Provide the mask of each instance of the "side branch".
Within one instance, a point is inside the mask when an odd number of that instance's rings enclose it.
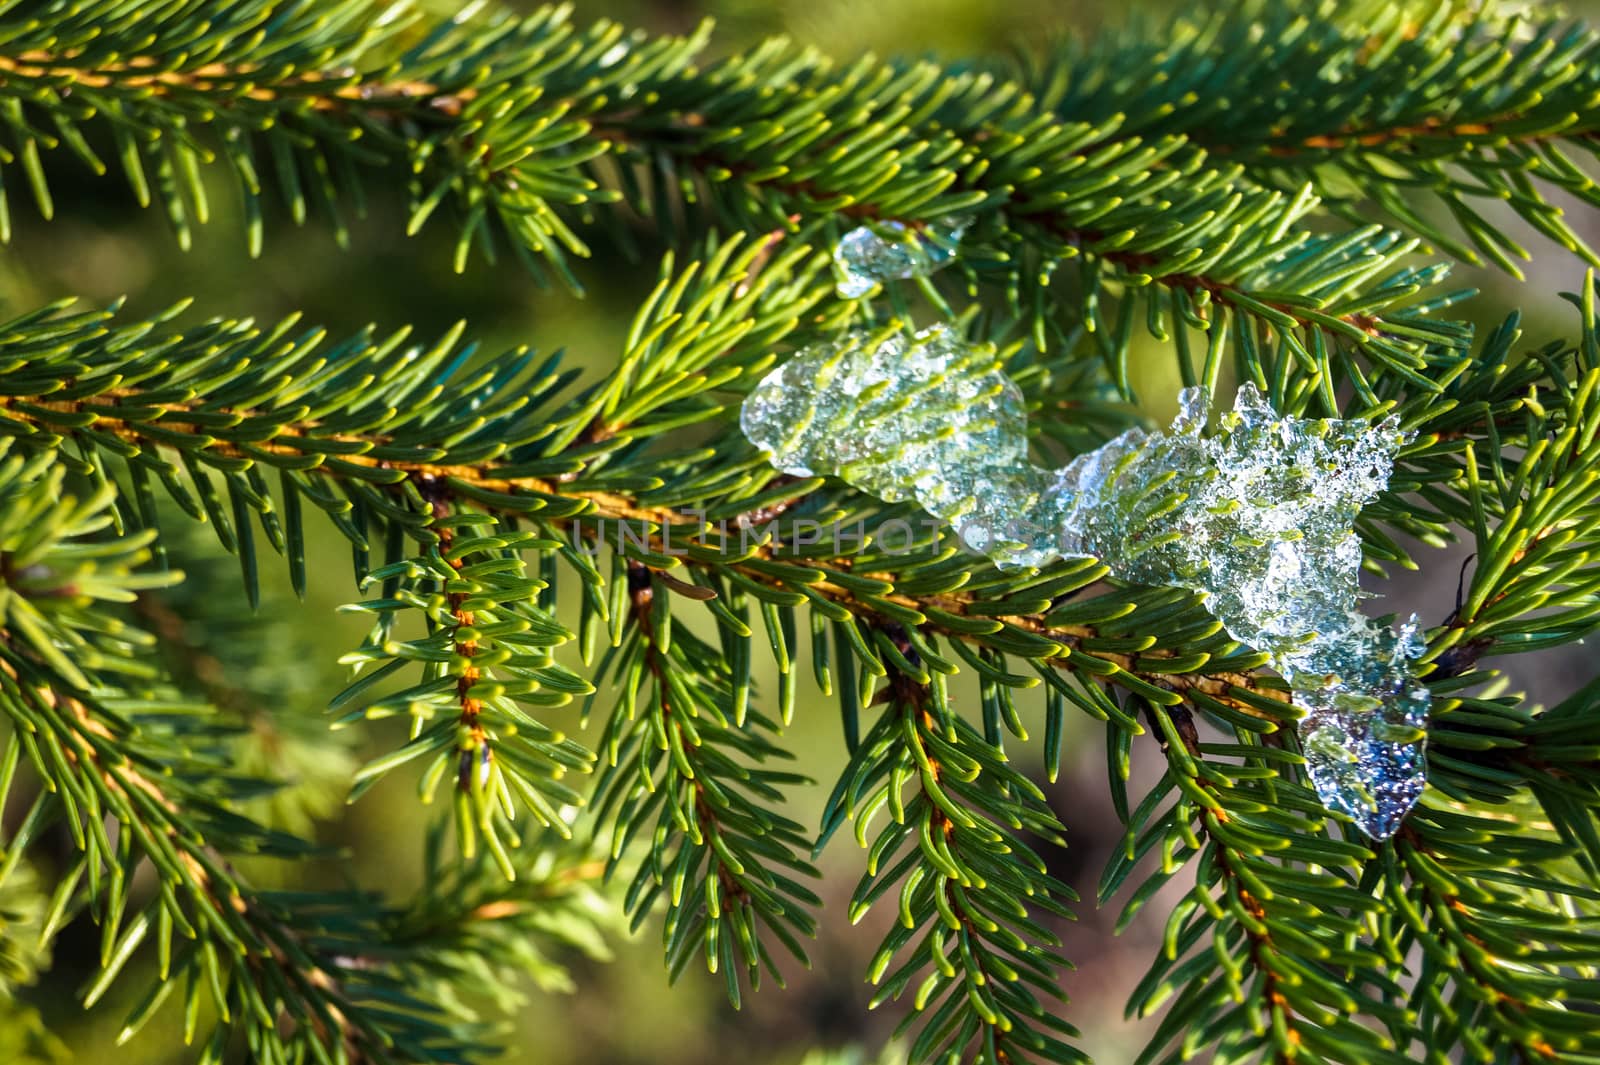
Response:
[[[917,595],[896,590],[892,575],[858,571],[850,558],[780,560],[787,576],[775,574],[775,545],[764,544],[751,550],[726,552],[710,547],[704,533],[668,507],[640,505],[631,495],[585,487],[580,476],[571,480],[523,475],[494,457],[477,464],[443,464],[434,460],[443,450],[397,446],[382,433],[364,437],[321,432],[317,423],[291,421],[258,429],[254,443],[217,438],[230,427],[257,420],[246,414],[206,412],[204,423],[178,403],[141,409],[136,421],[126,409],[140,405],[137,392],[118,390],[104,394],[114,402],[0,400],[0,415],[41,435],[79,435],[87,446],[100,448],[108,437],[142,451],[182,445],[186,452],[225,459],[286,465],[336,481],[354,481],[394,488],[408,482],[426,499],[443,492],[459,494],[489,511],[525,515],[567,529],[578,521],[611,520],[645,532],[653,564],[730,570],[757,585],[825,600],[859,617],[888,619],[973,644],[1002,631],[1030,643],[1029,654],[1069,670],[1080,667],[1148,694],[1166,692],[1177,702],[1198,692],[1253,716],[1272,717],[1246,696],[1287,703],[1288,693],[1254,672],[1163,671],[1159,667],[1176,653],[1158,649],[1143,653],[1085,648],[1084,642],[1100,635],[1096,626],[1050,624],[1041,613],[993,613],[978,609],[978,598],[961,590]],[[684,552],[684,543],[708,548]]]
[[[33,722],[44,723],[56,734],[43,742],[59,744],[75,770],[99,778],[97,788],[116,804],[126,803],[129,813],[118,815],[150,862],[166,877],[172,869],[183,871],[179,883],[195,909],[188,915],[172,914],[173,922],[204,939],[238,939],[246,948],[245,964],[254,970],[271,969],[270,975],[257,975],[256,984],[284,998],[275,1003],[279,1022],[295,1028],[306,1024],[321,1046],[341,1045],[353,1063],[391,1062],[394,1038],[346,993],[338,976],[338,959],[324,956],[259,898],[222,854],[186,826],[191,816],[162,785],[125,756],[122,742],[83,699],[26,676],[10,655],[27,651],[8,647],[0,665],[3,684],[31,707]],[[249,1005],[217,1001],[217,1007],[225,1017],[230,1009],[249,1009]],[[141,917],[123,936],[143,936],[134,930],[148,927],[148,917]],[[118,967],[137,938],[119,954]],[[159,899],[152,905],[163,908],[170,903]],[[190,920],[208,932],[189,928]]]

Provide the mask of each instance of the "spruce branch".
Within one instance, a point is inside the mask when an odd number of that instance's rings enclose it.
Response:
[[[838,218],[924,222],[962,211],[977,217],[970,277],[1032,315],[1034,336],[1062,339],[1061,308],[1081,313],[1105,336],[1141,304],[1158,339],[1181,327],[1223,331],[1233,316],[1287,330],[1300,357],[1316,359],[1324,346],[1353,345],[1426,383],[1430,344],[1448,348],[1460,338],[1408,304],[1427,276],[1402,264],[1415,245],[1369,227],[1332,240],[1295,227],[1316,202],[1304,189],[1286,195],[1250,185],[1204,163],[1181,137],[1131,138],[1094,149],[1122,120],[1042,122],[1030,94],[987,73],[870,63],[844,68],[781,42],[700,68],[692,64],[706,40],[626,38],[610,23],[579,32],[554,8],[519,20],[501,15],[429,25],[420,45],[398,49],[399,20],[346,0],[327,18],[311,18],[307,7],[256,0],[231,24],[204,26],[204,48],[178,48],[199,31],[189,11],[137,8],[81,45],[74,40],[75,18],[18,26],[8,40],[12,76],[1,83],[22,166],[46,215],[51,203],[40,149],[66,149],[103,172],[82,127],[109,125],[134,191],[148,201],[145,156],[153,154],[163,201],[181,236],[207,213],[199,169],[213,158],[226,159],[247,201],[254,247],[260,241],[261,141],[296,218],[304,217],[308,196],[328,206],[359,200],[362,164],[411,172],[409,230],[421,227],[447,197],[461,209],[458,269],[475,246],[493,257],[497,231],[531,264],[537,258],[576,287],[568,261],[588,249],[563,214],[621,200],[647,208],[659,226],[674,226],[674,199],[704,200],[713,218],[743,230],[836,228]],[[252,57],[257,25],[277,15],[270,63]],[[1114,318],[1100,300],[1107,284],[1127,294]],[[1074,258],[1083,266],[1076,284],[1051,281]]]
[[[1118,924],[1124,925],[1181,870],[1194,861],[1196,884],[1173,909],[1166,924],[1162,952],[1129,1000],[1129,1014],[1148,1015],[1165,1004],[1165,1014],[1140,1059],[1141,1063],[1183,1062],[1207,1049],[1222,1058],[1341,1062],[1356,1054],[1363,1060],[1401,1063],[1411,1036],[1397,986],[1381,974],[1398,959],[1369,930],[1383,908],[1357,883],[1361,863],[1373,857],[1365,847],[1328,835],[1327,814],[1313,794],[1290,775],[1300,756],[1239,729],[1230,743],[1204,743],[1187,712],[1150,706],[1146,710],[1167,756],[1168,771],[1128,820],[1125,847],[1106,868],[1099,887],[1102,904],[1120,890],[1152,851],[1161,859],[1130,897]],[[1381,1018],[1392,1034],[1374,1030],[1365,1017]],[[1363,979],[1353,983],[1342,975],[1356,973]]]
[[[1385,888],[1412,941],[1424,952],[1417,996],[1420,1030],[1428,1047],[1463,1045],[1482,1058],[1516,1054],[1529,1061],[1583,1060],[1600,1046],[1588,1010],[1567,1001],[1572,979],[1594,980],[1600,949],[1595,913],[1596,894],[1589,886],[1570,883],[1548,871],[1568,850],[1544,825],[1522,825],[1513,833],[1507,820],[1454,811],[1428,811],[1395,841],[1385,876]]]
[[[359,546],[366,540],[344,515],[358,507],[393,523],[394,533],[437,540],[435,497],[452,494],[507,518],[532,517],[570,560],[577,552],[570,533],[577,528],[664,577],[679,569],[720,574],[777,609],[806,604],[834,621],[857,617],[958,637],[993,654],[1016,654],[1087,677],[1109,677],[1117,686],[1167,706],[1186,702],[1233,725],[1255,718],[1264,731],[1285,716],[1281,693],[1255,671],[1261,659],[1230,647],[1196,601],[1179,602],[1160,592],[1111,591],[1084,599],[1073,594],[1102,577],[1103,568],[1069,562],[1021,582],[997,574],[975,581],[967,564],[928,540],[899,555],[833,538],[791,546],[761,530],[753,543],[744,535],[756,510],[838,526],[851,515],[847,498],[834,502],[812,482],[771,483],[750,473],[704,513],[706,520],[732,515],[740,535],[675,518],[708,498],[695,476],[679,476],[669,494],[612,457],[627,454],[635,434],[650,438],[655,425],[715,418],[722,405],[677,399],[708,380],[736,382],[754,373],[738,354],[743,336],[695,320],[689,349],[651,320],[672,326],[697,274],[692,266],[681,279],[663,283],[634,332],[652,339],[630,352],[616,376],[567,402],[555,422],[524,409],[559,399],[549,366],[533,372],[542,383],[496,411],[481,404],[493,385],[527,376],[528,360],[508,356],[432,397],[446,411],[471,412],[464,422],[430,414],[419,433],[386,432],[373,439],[329,430],[367,417],[369,382],[388,378],[392,402],[436,380],[429,369],[449,366],[450,344],[436,346],[404,374],[377,365],[393,346],[345,347],[342,379],[324,384],[319,417],[310,419],[304,390],[285,402],[269,395],[245,410],[206,410],[156,386],[130,390],[120,381],[104,391],[76,380],[77,400],[11,401],[7,407],[32,444],[60,445],[53,427],[81,433],[91,446],[116,444],[122,460],[150,461],[195,512],[221,519],[218,530],[244,548],[248,521],[229,521],[219,498],[206,505],[208,479],[199,479],[201,506],[150,443],[178,448],[194,468],[216,464],[226,475],[235,514],[275,517],[251,461],[280,465],[283,481],[343,522]],[[804,259],[791,250],[752,276],[749,266],[767,247],[715,256],[695,306],[709,307],[731,287],[738,295],[718,309],[718,318],[747,313],[768,300],[755,319],[773,339],[782,338],[817,295],[808,282],[773,281]],[[204,361],[178,359],[193,381],[274,344],[286,352],[272,369],[323,365],[306,339],[281,341],[283,330],[260,337],[242,325],[220,323],[157,348],[170,360],[184,344],[205,345]],[[502,459],[509,442],[529,439],[522,418],[538,426],[532,440],[579,441],[592,454],[588,464],[537,460]],[[1138,723],[1088,686],[1063,682],[1049,666],[1040,672],[1058,697],[1138,732]],[[674,373],[646,360],[653,349],[676,351],[682,363]],[[426,750],[413,743],[377,765],[372,777]],[[1496,342],[1483,362],[1481,374],[1495,381],[1504,347]],[[1171,623],[1164,635],[1134,638],[1159,616]],[[859,658],[870,669],[884,668],[879,651],[867,647]],[[644,389],[655,402],[623,404],[628,389]],[[232,383],[236,396],[257,388],[248,375]],[[409,562],[400,568],[411,581],[425,572]],[[865,529],[879,528],[891,512],[870,516]],[[316,486],[314,474],[346,497]],[[436,745],[446,736],[441,725],[430,734]],[[287,535],[303,540],[293,519]],[[606,467],[587,477],[582,465]],[[1469,440],[1458,428],[1452,443]]]
[[[1119,678],[1116,681],[1164,701],[1180,701],[1189,691],[1246,714],[1270,713],[1282,695],[1252,672],[1260,656],[1235,654],[1202,617],[1198,603],[1172,632],[1178,639],[1119,645],[1113,621],[1139,606],[1140,593],[1114,593],[1056,610],[1057,600],[1093,583],[1104,570],[1073,562],[1042,573],[1024,585],[993,574],[976,582],[962,560],[924,540],[915,550],[889,555],[832,537],[796,549],[762,542],[734,521],[755,503],[791,505],[811,493],[813,526],[849,532],[851,513],[816,492],[817,481],[772,484],[747,449],[729,454],[743,475],[736,483],[705,482],[720,470],[721,453],[680,470],[669,493],[660,487],[660,462],[634,442],[647,442],[665,428],[710,421],[727,409],[707,385],[735,388],[768,365],[768,345],[780,342],[818,305],[821,259],[792,248],[751,277],[759,245],[723,253],[664,282],[635,325],[636,343],[608,381],[570,398],[557,391],[566,381],[520,352],[484,364],[475,371],[454,371],[456,335],[393,360],[404,334],[378,341],[365,335],[320,353],[317,333],[290,334],[291,321],[262,332],[245,322],[211,322],[196,331],[144,337],[131,325],[115,342],[101,338],[102,315],[67,316],[53,323],[70,339],[47,376],[19,343],[4,403],[6,427],[28,446],[58,450],[66,439],[126,468],[138,524],[154,520],[151,481],[158,479],[185,512],[211,520],[254,584],[253,520],[287,551],[296,581],[303,580],[301,499],[332,517],[358,547],[368,543],[353,514],[432,540],[430,495],[452,496],[502,516],[534,520],[551,536],[583,523],[606,545],[665,573],[682,567],[737,575],[740,587],[768,603],[809,603],[830,618],[854,614],[927,627],[998,651],[1060,661],[1064,668]],[[125,343],[138,346],[117,369],[89,356]],[[276,468],[287,499],[279,516],[261,470]],[[425,410],[398,416],[408,397],[440,386]],[[676,366],[637,373],[656,353],[671,353]],[[628,408],[617,399],[637,387],[651,398]],[[216,491],[208,469],[221,473],[228,502]],[[228,381],[228,388],[208,393],[208,380]],[[892,515],[868,515],[871,530]]]
[[[662,897],[667,904],[663,935],[667,969],[675,979],[698,953],[711,973],[722,973],[730,1000],[737,1006],[742,998],[741,979],[757,989],[763,968],[781,987],[785,981],[766,945],[773,938],[800,962],[809,964],[801,940],[815,936],[815,921],[807,909],[822,901],[801,879],[818,875],[802,856],[809,841],[804,826],[779,813],[786,787],[806,783],[805,777],[771,768],[772,762],[792,756],[771,741],[779,726],[749,705],[749,649],[737,635],[718,649],[703,642],[672,615],[672,597],[704,600],[706,588],[684,584],[630,561],[615,584],[625,590],[624,639],[606,656],[618,699],[604,733],[606,767],[596,791],[596,804],[612,838],[608,875],[618,867],[630,838],[655,823],[648,850],[626,895],[626,907],[636,928]],[[749,638],[747,607],[724,589],[719,597]]]
[[[1203,975],[1217,961],[1196,953],[1185,967],[1174,967],[1198,941],[1197,906],[1221,924],[1223,913],[1200,897],[1179,905],[1168,927],[1167,948],[1132,1003],[1141,1011],[1175,995],[1146,1061],[1167,1045],[1172,1060],[1183,1060],[1211,1038],[1247,1040],[1220,1050],[1342,1061],[1359,1045],[1361,1060],[1387,1060],[1416,1042],[1429,1053],[1467,1041],[1487,1061],[1513,1043],[1539,1058],[1583,1051],[1578,1022],[1564,1015],[1547,1030],[1526,1019],[1553,1008],[1523,953],[1551,964],[1587,965],[1586,891],[1564,870],[1569,859],[1593,869],[1594,821],[1584,807],[1595,786],[1593,748],[1561,744],[1548,762],[1539,751],[1547,736],[1571,742],[1582,731],[1570,709],[1537,715],[1515,700],[1471,694],[1493,677],[1471,668],[1481,655],[1565,641],[1592,629],[1592,456],[1592,283],[1580,299],[1586,326],[1578,344],[1548,346],[1524,364],[1510,354],[1511,324],[1489,337],[1482,358],[1446,390],[1462,402],[1419,421],[1421,435],[1393,487],[1429,484],[1441,527],[1476,530],[1480,561],[1460,607],[1429,640],[1435,700],[1429,734],[1430,783],[1450,799],[1476,810],[1501,806],[1527,810],[1532,795],[1559,829],[1528,824],[1513,842],[1492,818],[1427,808],[1394,846],[1404,860],[1384,856],[1384,903],[1372,898],[1372,857],[1309,844],[1307,815],[1324,816],[1310,795],[1292,802],[1288,773],[1298,756],[1266,746],[1234,725],[1238,745],[1207,745],[1192,730],[1160,723],[1171,766],[1166,780],[1129,819],[1128,850],[1107,868],[1102,899],[1127,879],[1138,860],[1160,845],[1161,865],[1129,901],[1133,912],[1204,846],[1205,872],[1244,892],[1229,919],[1241,921],[1255,980],[1264,1019],[1252,1029],[1241,1021],[1205,1025],[1228,1001]],[[1425,1005],[1419,1019],[1398,1010],[1408,993],[1377,980],[1370,992],[1326,982],[1330,958],[1345,972],[1383,973],[1388,964],[1378,955],[1340,956],[1342,949],[1392,951],[1398,943],[1429,941],[1421,974]],[[1472,937],[1459,929],[1482,918],[1460,907],[1468,897],[1500,914],[1554,900],[1556,916],[1529,919],[1549,948]],[[1317,910],[1303,919],[1273,915],[1262,900],[1289,899]],[[1472,886],[1468,870],[1503,869],[1508,861],[1523,869],[1500,881]],[[1448,941],[1469,943],[1471,960],[1436,944],[1435,925],[1445,923]],[[1327,870],[1288,871],[1272,857],[1279,851]],[[1253,770],[1244,776],[1214,756],[1247,754]],[[1382,1019],[1387,1037],[1350,1023],[1360,1013]],[[1445,874],[1422,840],[1442,849],[1460,871]],[[1182,795],[1162,818],[1157,796],[1176,787]],[[1472,419],[1473,431],[1437,431],[1455,418]],[[1549,603],[1548,628],[1526,608]],[[1325,928],[1339,932],[1339,944],[1315,942]],[[1534,1031],[1561,1032],[1559,1048]],[[1222,963],[1238,978],[1238,956]],[[1180,723],[1182,711],[1153,711]],[[1369,915],[1348,925],[1338,915]]]
[[[42,939],[47,942],[70,914],[86,903],[101,927],[100,974],[85,994],[87,1004],[98,1000],[141,945],[154,938],[163,976],[129,1022],[130,1035],[184,978],[189,999],[208,994],[222,1021],[235,1017],[258,1033],[277,1032],[280,1020],[288,1026],[287,1042],[341,1061],[380,1061],[429,1059],[438,1042],[418,1002],[416,1027],[382,1017],[361,990],[349,991],[339,968],[302,939],[305,923],[290,923],[282,906],[250,888],[209,839],[226,839],[237,852],[304,854],[304,844],[255,825],[227,809],[228,767],[217,755],[219,726],[205,711],[145,686],[159,677],[120,661],[115,652],[149,643],[144,633],[95,623],[92,605],[133,599],[135,591],[176,577],[135,573],[150,534],[107,540],[93,536],[111,522],[108,491],[80,499],[62,491],[63,466],[7,455],[0,469],[4,527],[0,532],[5,625],[0,645],[0,707],[14,727],[5,755],[4,792],[13,792],[20,753],[45,782],[7,843],[7,868],[55,821],[65,819],[77,854],[51,900]],[[134,899],[133,880],[147,866],[155,871],[161,888],[148,903]],[[230,1028],[224,1023],[209,1040],[214,1055],[225,1045]],[[129,695],[107,685],[134,685]],[[191,942],[174,947],[175,933]]]
[[[149,532],[118,539],[95,537],[111,520],[106,491],[82,500],[62,491],[64,467],[8,455],[0,467],[0,581],[5,621],[0,647],[0,707],[13,725],[0,765],[0,799],[19,793],[16,770],[24,757],[45,783],[6,842],[0,882],[11,882],[23,856],[55,823],[65,820],[77,853],[43,913],[43,943],[85,906],[101,927],[100,970],[84,997],[92,1005],[152,940],[160,977],[135,1007],[122,1036],[134,1035],[176,989],[184,988],[187,1039],[196,1036],[199,1002],[207,998],[218,1022],[206,1040],[205,1060],[219,1060],[238,1029],[252,1046],[276,1045],[285,1060],[367,1063],[451,1061],[488,1045],[477,1014],[457,1021],[412,990],[408,968],[447,965],[413,946],[424,934],[414,921],[393,916],[375,897],[348,893],[282,895],[253,888],[223,852],[303,857],[310,846],[252,823],[232,810],[234,794],[258,792],[260,783],[236,776],[230,763],[231,724],[216,708],[189,706],[166,691],[164,678],[121,665],[108,651],[149,644],[149,636],[123,626],[85,625],[96,602],[129,601],[145,586],[178,580],[179,574],[140,574],[133,569],[148,556]],[[537,928],[543,920],[567,928],[566,941],[584,941],[532,892],[525,900],[463,915]],[[148,868],[158,889],[143,901],[133,884]],[[565,893],[563,876],[544,869],[555,900]],[[74,650],[70,676],[55,668],[62,648]],[[439,899],[464,896],[440,884]]]
[[[896,1035],[921,1027],[909,1051],[911,1060],[968,1060],[989,1065],[1028,1061],[1081,1062],[1089,1059],[1068,1042],[1080,1034],[1055,1013],[1060,971],[1070,964],[1057,952],[1061,941],[1041,920],[1042,915],[1071,918],[1064,900],[1077,900],[1071,888],[1052,876],[1022,834],[1064,845],[1061,826],[1032,782],[1006,763],[1004,754],[953,711],[942,684],[898,672],[891,664],[885,685],[873,701],[885,706],[841,775],[824,817],[824,841],[831,829],[853,818],[857,841],[866,849],[869,822],[886,810],[890,819],[870,847],[867,868],[852,898],[851,917],[858,922],[876,901],[899,886],[899,918],[873,958],[870,979],[879,986],[873,1006],[901,997],[917,981],[912,1007]],[[918,668],[921,657],[902,628],[878,629],[905,663]]]
[[[1353,222],[1367,221],[1374,206],[1397,225],[1467,263],[1482,257],[1520,277],[1514,260],[1530,258],[1515,236],[1483,209],[1487,203],[1505,204],[1533,229],[1594,264],[1595,256],[1551,192],[1599,205],[1589,165],[1600,144],[1600,83],[1593,74],[1600,37],[1561,11],[1474,4],[1345,4],[1305,2],[1181,14],[1157,32],[1141,24],[1088,45],[1072,41],[1041,59],[1024,61],[1023,80],[1051,112],[1081,121],[1119,120],[1116,138],[1180,137],[1208,153],[1218,166],[1241,166],[1254,183],[1291,192],[1309,183],[1332,211]],[[1430,201],[1444,209],[1453,227],[1421,208]]]
[[[403,714],[411,719],[408,742],[358,771],[352,800],[393,770],[413,760],[426,760],[419,790],[429,802],[442,779],[453,779],[459,845],[465,859],[475,856],[480,837],[507,878],[517,875],[511,852],[521,844],[512,823],[519,810],[560,835],[569,832],[561,808],[582,803],[583,795],[564,781],[568,772],[587,773],[594,755],[530,714],[530,708],[557,706],[594,690],[589,683],[555,661],[551,650],[572,636],[532,601],[543,585],[527,577],[522,552],[553,544],[528,531],[503,528],[488,514],[459,512],[437,487],[426,532],[433,541],[418,555],[373,570],[366,583],[382,583],[383,596],[352,608],[377,616],[364,645],[341,660],[359,668],[357,678],[332,701],[339,725]],[[426,634],[410,641],[395,637],[395,629],[402,614],[420,614]],[[388,692],[381,685],[413,663],[421,664],[421,682]]]

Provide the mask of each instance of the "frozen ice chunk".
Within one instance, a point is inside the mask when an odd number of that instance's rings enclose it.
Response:
[[[840,240],[834,252],[834,259],[843,277],[836,286],[841,298],[854,299],[863,296],[880,282],[929,275],[950,261],[969,223],[964,218],[950,218],[930,225],[920,231],[911,231],[903,222],[891,221],[860,226],[847,232]]]
[[[859,332],[798,354],[762,381],[743,403],[740,423],[748,439],[771,453],[772,464],[795,475],[831,474],[889,502],[913,499],[956,532],[971,548],[1015,564],[1040,564],[1054,556],[1053,523],[1038,530],[1037,543],[1014,543],[1018,527],[1045,508],[1052,477],[1027,461],[1026,414],[1021,394],[993,357],[941,326],[910,336],[896,335],[875,343]]]
[[[1192,389],[1184,396],[1184,412],[1166,434],[1128,433],[1063,469],[1057,489],[1075,500],[1064,530],[1072,548],[1097,556],[1120,578],[1151,584],[1178,584],[1208,593],[1208,607],[1236,640],[1269,653],[1306,714],[1299,727],[1312,781],[1325,805],[1349,815],[1374,839],[1392,835],[1423,789],[1422,745],[1429,697],[1408,666],[1423,650],[1414,620],[1397,635],[1358,612],[1361,545],[1353,526],[1362,507],[1384,489],[1405,436],[1394,418],[1378,423],[1279,417],[1253,385],[1245,385],[1214,435],[1204,436],[1204,394]]]
[[[740,420],[746,435],[788,473],[832,475],[887,501],[914,500],[955,531],[965,545],[1004,566],[1039,566],[1057,557],[1094,556],[1122,580],[1187,587],[1207,594],[1209,608],[1235,639],[1269,654],[1305,712],[1299,731],[1313,783],[1326,806],[1349,815],[1374,839],[1391,836],[1423,787],[1422,739],[1430,698],[1408,664],[1423,651],[1415,620],[1395,634],[1358,612],[1361,547],[1353,526],[1362,507],[1384,489],[1405,436],[1394,419],[1376,423],[1279,417],[1252,384],[1241,387],[1233,409],[1208,436],[1205,392],[1185,389],[1178,418],[1166,432],[1131,431],[1053,472],[1028,461],[1024,399],[991,355],[941,326],[920,333],[873,338],[861,333],[802,352],[765,378],[745,401]]]
[[[1350,815],[1374,839],[1390,838],[1423,790],[1425,768],[1422,737],[1427,721],[1430,693],[1411,673],[1410,663],[1426,650],[1415,614],[1396,633],[1352,612],[1350,627],[1335,639],[1314,641],[1300,665],[1308,667],[1293,675],[1298,703],[1307,711],[1298,728],[1313,784],[1324,804]]]

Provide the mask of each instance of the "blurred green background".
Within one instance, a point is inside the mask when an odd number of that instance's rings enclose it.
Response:
[[[618,352],[634,306],[656,277],[654,264],[611,259],[602,247],[580,272],[589,298],[538,289],[515,267],[490,268],[475,259],[462,276],[451,272],[448,225],[436,225],[415,240],[404,237],[399,197],[374,188],[369,216],[355,226],[351,251],[341,251],[324,230],[275,218],[261,260],[248,260],[231,190],[216,181],[213,218],[188,254],[178,251],[157,211],[140,211],[116,179],[97,180],[66,165],[56,173],[57,221],[44,224],[19,197],[16,239],[0,260],[0,309],[15,313],[68,294],[98,306],[125,294],[135,315],[193,296],[197,315],[251,316],[268,321],[295,311],[337,335],[374,323],[382,331],[409,323],[424,340],[464,318],[485,346],[565,347],[578,364],[602,373]],[[894,1007],[869,1012],[864,970],[888,913],[876,913],[852,930],[843,906],[860,872],[861,856],[846,834],[823,856],[825,911],[810,973],[795,970],[787,992],[766,987],[735,1014],[723,998],[721,980],[693,970],[669,990],[655,927],[616,943],[611,965],[575,959],[576,993],[534,992],[512,1018],[506,1063],[694,1063],[711,1061],[794,1062],[812,1047],[883,1041],[900,1015]],[[1056,33],[1092,33],[1105,19],[1124,17],[1123,5],[1097,0],[987,2],[983,0],[794,0],[766,4],[743,0],[618,0],[578,5],[579,22],[606,16],[657,31],[684,31],[709,14],[719,22],[716,50],[737,51],[770,34],[785,33],[844,60],[865,52],[956,57],[1005,51]],[[308,602],[295,604],[279,567],[265,566],[267,602],[259,626],[277,611],[294,616],[301,638],[272,651],[281,657],[261,676],[232,678],[283,720],[295,719],[301,758],[339,793],[355,758],[321,736],[323,707],[342,682],[335,658],[360,641],[361,624],[335,613],[336,605],[357,599],[346,548],[312,522],[318,534]],[[1158,944],[1166,908],[1158,901],[1119,938],[1111,935],[1116,913],[1081,905],[1081,919],[1061,933],[1079,970],[1067,980],[1068,1015],[1085,1033],[1082,1046],[1107,1065],[1131,1060],[1142,1042],[1139,1024],[1123,1020],[1122,1003]],[[125,979],[109,999],[84,1015],[73,997],[93,969],[98,935],[82,920],[60,936],[53,970],[23,994],[78,1062],[160,1065],[190,1060],[172,1007],[126,1048],[113,1047],[128,1004],[142,993],[139,978]],[[411,775],[402,772],[351,807],[338,800],[308,811],[318,840],[348,849],[349,862],[310,870],[321,884],[351,882],[402,898],[420,882],[420,818]],[[1069,827],[1070,848],[1050,856],[1058,874],[1088,899],[1108,850],[1121,835],[1104,786],[1104,757],[1098,730],[1086,728],[1068,738],[1062,776],[1051,797]],[[1494,275],[1465,272],[1487,294],[1470,313],[1487,322],[1518,303],[1528,312],[1527,331],[1540,340],[1571,325],[1554,293],[1578,286],[1581,270],[1569,256],[1530,236],[1536,256],[1526,287]],[[789,739],[819,786],[792,796],[799,819],[814,823],[844,752],[833,702],[806,689]],[[1391,605],[1437,623],[1451,607],[1460,553],[1424,552],[1424,573],[1385,586]],[[1578,658],[1567,656],[1508,663],[1513,683],[1548,701],[1574,686]],[[1150,346],[1143,381],[1150,411],[1169,411],[1176,386],[1166,378],[1167,357]],[[190,566],[203,593],[238,598],[237,569],[225,562]],[[259,882],[286,884],[286,871],[257,862],[248,871]],[[0,1064],[10,1060],[26,1033],[0,1033]],[[1150,774],[1156,758],[1144,757],[1136,772]],[[1166,5],[1146,4],[1140,10],[1158,16]]]

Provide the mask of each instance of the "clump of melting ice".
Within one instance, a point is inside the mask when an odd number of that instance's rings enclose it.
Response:
[[[844,277],[837,284],[838,296],[850,299],[860,298],[882,281],[927,276],[949,262],[968,225],[965,218],[951,218],[912,232],[904,223],[892,221],[860,226],[846,233],[835,248],[833,259]]]
[[[953,528],[964,544],[1005,566],[1038,566],[1058,557],[1096,557],[1120,580],[1187,587],[1208,594],[1208,606],[1235,639],[1270,654],[1304,712],[1299,734],[1312,781],[1325,805],[1349,815],[1374,839],[1392,835],[1423,789],[1423,735],[1430,697],[1409,666],[1424,650],[1415,617],[1395,633],[1358,612],[1361,545],[1352,528],[1361,507],[1386,486],[1396,453],[1407,438],[1393,418],[1377,424],[1279,417],[1252,384],[1244,386],[1214,435],[1204,435],[1208,404],[1203,389],[1184,390],[1181,413],[1166,432],[1130,431],[1057,471],[1046,470],[1028,461],[1024,399],[991,353],[938,327],[875,341],[860,333],[804,351],[767,376],[744,402],[742,430],[785,473],[833,475],[889,502],[912,499]]]

